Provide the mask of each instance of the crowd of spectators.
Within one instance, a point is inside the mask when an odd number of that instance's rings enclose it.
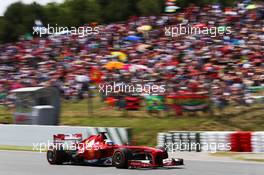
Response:
[[[233,101],[239,104],[246,104],[247,88],[254,86],[264,86],[264,21],[263,4],[258,4],[255,8],[247,9],[245,4],[240,3],[236,7],[228,8],[222,8],[216,5],[210,5],[203,7],[198,7],[193,5],[174,14],[164,14],[160,16],[138,17],[132,17],[126,21],[104,25],[92,24],[100,28],[99,34],[82,37],[64,34],[55,36],[35,37],[29,40],[20,38],[17,42],[2,44],[0,48],[0,88],[1,100],[12,90],[20,87],[39,86],[55,86],[60,90],[63,97],[67,99],[82,98],[83,92],[87,90],[84,82],[91,85],[92,81],[90,75],[92,69],[98,70],[102,76],[100,82],[133,82],[166,84],[166,94],[176,93],[183,90],[187,90],[196,93],[208,93],[217,106],[222,107]],[[190,26],[201,25],[205,27],[220,26],[231,27],[231,33],[213,36],[204,34],[181,35],[174,37],[165,35],[165,27],[172,26],[179,26],[179,24],[186,24]],[[125,65],[140,65],[133,70],[127,69],[108,69],[105,65],[112,61],[121,62]],[[118,56],[110,55],[113,51],[124,52],[127,58],[120,60]],[[148,31],[138,31],[139,26],[152,26]],[[127,40],[127,36],[137,36],[139,40]],[[79,80],[82,76],[88,78],[83,78],[83,82]]]

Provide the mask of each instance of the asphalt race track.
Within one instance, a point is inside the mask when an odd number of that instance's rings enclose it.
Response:
[[[44,153],[29,152],[15,151],[0,151],[0,174],[3,175],[87,175],[152,175],[264,175],[264,163],[240,162],[230,162],[204,161],[199,161],[189,160],[185,161],[186,165],[182,167],[161,168],[157,169],[117,169],[113,167],[91,167],[87,166],[67,165],[49,165],[47,161]]]

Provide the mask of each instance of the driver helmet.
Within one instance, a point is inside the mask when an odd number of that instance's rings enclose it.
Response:
[[[108,139],[106,139],[105,142],[107,145],[114,145],[114,142],[112,140]]]

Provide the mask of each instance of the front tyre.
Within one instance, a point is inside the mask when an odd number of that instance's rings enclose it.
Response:
[[[114,153],[112,158],[113,164],[116,168],[124,169],[128,168],[128,161],[132,159],[132,155],[131,151],[125,148],[120,148],[122,149],[117,149]]]
[[[164,147],[160,146],[157,146],[156,149],[159,149],[163,151],[164,153],[162,158],[165,159],[169,158],[168,157],[168,152],[167,151]]]

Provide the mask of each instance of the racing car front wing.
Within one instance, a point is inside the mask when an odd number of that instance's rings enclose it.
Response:
[[[151,164],[153,163],[149,162],[138,160],[130,160],[128,161],[129,167],[136,168],[140,168],[157,167],[161,167],[161,165]],[[171,158],[173,159],[164,159],[163,162],[163,166],[177,166],[184,165],[183,159],[177,158],[178,159]]]

